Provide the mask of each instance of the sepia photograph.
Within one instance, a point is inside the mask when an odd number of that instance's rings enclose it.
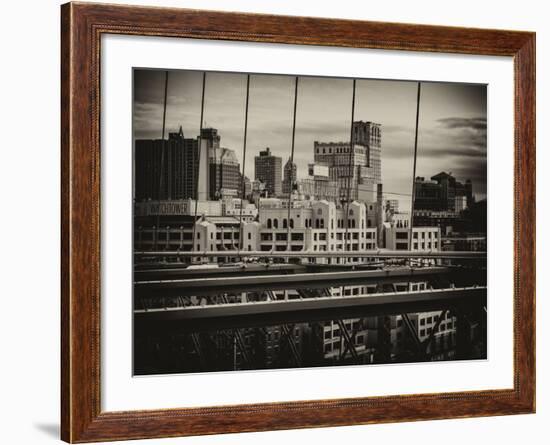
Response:
[[[133,372],[134,376],[360,365],[380,365],[461,360],[487,360],[487,84],[478,84],[249,73],[133,68]]]

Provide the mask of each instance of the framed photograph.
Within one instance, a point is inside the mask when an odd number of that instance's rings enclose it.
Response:
[[[535,33],[146,7],[69,3],[62,6],[62,377],[62,439],[70,443],[527,413],[535,412]]]

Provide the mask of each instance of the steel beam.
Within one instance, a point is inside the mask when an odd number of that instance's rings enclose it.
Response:
[[[393,282],[400,280],[409,281],[427,280],[435,275],[448,274],[450,269],[443,267],[425,267],[421,268],[403,268],[380,270],[366,270],[307,274],[298,273],[294,274],[274,275],[234,276],[229,277],[136,281],[134,285],[134,295],[138,298],[147,298],[190,295],[196,295],[201,296],[214,293],[226,292],[256,291],[262,288],[271,290],[323,288],[344,285],[359,285],[376,284],[384,282]]]
[[[240,251],[236,250],[232,251],[138,251],[134,252],[134,257],[179,257],[184,258],[188,257],[213,258],[222,258],[226,257],[237,258],[297,258],[301,259],[309,257],[314,258],[437,258],[460,259],[475,259],[486,258],[486,252],[458,251],[438,251],[422,252],[379,249],[380,250],[342,251],[329,251],[325,252],[313,251]]]
[[[479,308],[480,311],[486,303],[487,287],[473,287],[411,292],[405,292],[308,299],[225,304],[199,307],[134,310],[135,331],[138,336],[142,333],[149,335],[163,331],[180,332],[212,331],[226,329],[275,325],[293,322],[307,322],[329,320],[433,311],[449,308]]]

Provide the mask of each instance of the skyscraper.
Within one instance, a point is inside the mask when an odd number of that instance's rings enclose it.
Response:
[[[292,192],[297,179],[297,167],[295,163],[291,162],[290,157],[285,165],[283,173],[282,192],[285,194]]]
[[[195,198],[198,172],[198,140],[185,138],[181,126],[178,132],[170,133],[168,139],[144,140],[135,140],[135,177],[140,179],[135,182],[135,197],[136,201],[151,199],[155,200]]]
[[[241,178],[240,165],[233,149],[223,148],[220,151],[220,160],[210,160],[210,199],[215,200],[225,196],[241,196]]]
[[[265,185],[265,189],[269,196],[279,196],[282,192],[282,182],[281,178],[282,170],[282,158],[272,155],[268,146],[266,150],[260,151],[259,156],[255,156],[255,179],[262,181]]]
[[[346,200],[349,192],[350,200],[361,199],[359,200],[374,202],[376,198],[377,184],[382,184],[381,165],[381,133],[380,124],[371,122],[355,121],[353,125],[353,150],[349,142],[314,142],[314,162],[328,166],[330,180],[337,181],[340,189],[340,199]]]

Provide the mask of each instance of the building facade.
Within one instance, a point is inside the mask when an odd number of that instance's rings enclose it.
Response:
[[[369,122],[357,121],[353,123],[353,143],[345,142],[314,142],[314,160],[316,164],[325,165],[329,168],[329,179],[338,183],[341,200],[351,200],[372,201],[376,199],[377,184],[382,184],[381,167],[381,133],[380,124]]]
[[[199,147],[198,140],[185,138],[181,126],[178,132],[170,133],[168,139],[147,140],[141,139],[135,141],[134,174],[136,179],[134,193],[135,201],[151,200],[182,199],[195,198],[197,194],[197,182],[199,166]]]
[[[475,202],[472,189],[472,183],[469,179],[464,183],[459,182],[449,173],[442,172],[431,177],[431,181],[426,181],[424,177],[417,177],[415,180],[415,195],[414,210],[420,210],[447,211],[459,212],[469,207]]]
[[[260,151],[259,155],[255,157],[255,180],[259,180],[265,184],[265,191],[270,196],[280,196],[282,192],[282,158],[272,155],[270,148],[268,146],[265,150]]]
[[[295,163],[291,162],[290,157],[285,165],[283,173],[282,192],[283,194],[287,195],[295,190],[296,183],[297,179],[297,167]]]

